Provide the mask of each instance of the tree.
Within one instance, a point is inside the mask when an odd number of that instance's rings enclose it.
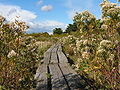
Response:
[[[59,34],[59,35],[63,33],[63,30],[60,28],[57,28],[53,29],[53,34]]]
[[[69,24],[66,29],[65,32],[66,33],[74,32],[77,31],[77,26],[74,22],[73,24]]]

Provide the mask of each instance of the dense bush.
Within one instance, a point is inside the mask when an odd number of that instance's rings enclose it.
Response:
[[[5,18],[1,16],[0,17],[0,90],[2,89],[3,90],[5,89],[10,90],[30,90],[30,89],[35,87],[34,76],[34,75],[36,71],[37,66],[37,62],[43,57],[43,54],[50,44],[50,43],[42,41],[37,41],[32,37],[34,36],[29,36],[24,33],[25,31],[28,27],[25,23],[26,22],[21,22],[16,20],[13,22],[11,22],[5,21]]]
[[[63,33],[62,29],[60,28],[57,28],[53,29],[53,34],[58,34],[59,35]]]
[[[77,31],[77,27],[75,23],[71,24],[69,24],[65,30],[65,33],[69,33]]]
[[[93,15],[87,11],[85,11],[76,15],[73,20],[74,22],[77,26],[78,31],[69,36],[65,37],[64,37],[60,40],[66,48],[70,47],[73,51],[72,50],[72,55],[77,57],[77,59],[75,63],[75,67],[76,69],[81,75],[86,76],[86,77],[95,81],[95,85],[93,85],[99,89],[110,89],[117,90],[119,89],[120,77],[120,57],[119,59],[120,53],[119,55],[120,47],[119,43],[120,39],[120,5],[119,7],[116,3],[112,3],[107,0],[104,0],[100,5],[102,8],[102,18],[98,20],[96,19],[94,15]],[[70,56],[71,53],[65,49],[66,50],[66,54]],[[97,85],[100,85],[98,88]]]

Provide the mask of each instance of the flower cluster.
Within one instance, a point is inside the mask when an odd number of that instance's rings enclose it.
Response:
[[[116,3],[112,3],[107,0],[104,0],[100,5],[102,8],[102,10],[107,10],[111,8],[114,8],[117,4]]]
[[[117,28],[120,28],[120,22],[119,22],[116,24]]]
[[[90,33],[88,31],[93,29],[95,25],[96,17],[87,11],[85,11],[81,13],[76,15],[73,20],[74,20],[74,21],[77,25],[78,31],[79,29],[81,33],[82,33],[86,31],[88,32],[86,33]]]
[[[84,40],[77,40],[76,43],[77,53],[78,51],[81,55],[81,58],[86,59],[88,59],[89,60],[92,55],[93,51],[93,47],[92,44],[94,43],[94,39],[93,41],[91,40],[86,39]]]
[[[96,17],[87,11],[86,11],[82,12],[82,13],[75,16],[74,19],[76,22],[84,21],[88,20],[87,21],[95,20],[96,18]]]
[[[81,16],[81,21],[88,20],[89,21],[97,19],[96,18],[96,17],[87,11],[85,11],[81,13],[82,17]]]
[[[112,54],[111,49],[115,48],[114,47],[113,43],[111,41],[107,40],[102,40],[100,43],[98,49],[97,47],[97,52],[96,52],[99,57],[102,58],[107,58],[105,59],[110,58],[115,54]],[[114,59],[113,57],[112,59]],[[112,56],[111,57],[111,55],[112,55]]]
[[[102,29],[107,30],[108,30],[109,26],[108,28],[108,25],[103,24],[101,27]]]
[[[76,43],[77,50],[80,50],[80,47],[86,46],[90,46],[91,45],[91,41],[87,39],[83,40],[77,40]]]
[[[100,42],[100,46],[108,47],[112,45],[112,42],[108,40],[103,40]]]
[[[13,50],[12,50],[8,53],[7,57],[10,58],[16,56],[18,54]]]
[[[107,11],[107,14],[111,16],[115,16],[119,17],[120,13],[119,15],[120,11],[120,6],[115,6],[117,7],[112,8]]]
[[[86,52],[82,52],[82,58],[85,59],[89,59],[90,58],[90,54],[92,53],[88,52],[84,51]]]
[[[61,43],[65,44],[66,43],[73,44],[74,43],[75,45],[77,38],[75,36],[71,35],[64,37],[59,40]]]

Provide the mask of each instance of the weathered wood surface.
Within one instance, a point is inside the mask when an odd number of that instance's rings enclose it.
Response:
[[[84,88],[85,81],[81,79],[81,78],[71,67],[67,64],[59,64],[64,76],[65,76],[66,79],[70,88],[72,89],[70,90],[83,90]]]
[[[56,89],[60,90],[64,90],[68,88],[68,87],[62,73],[61,73],[60,69],[57,64],[51,64],[50,66],[49,64],[51,75],[53,76],[51,78],[52,90],[58,90]]]
[[[40,65],[42,66],[38,67],[35,77],[35,80],[37,81],[37,85],[36,88],[37,86],[36,90],[47,90],[48,86],[47,88],[47,65]]]
[[[64,53],[62,51],[58,51],[60,52],[57,52],[59,60],[59,63],[68,63],[68,60]]]
[[[50,46],[52,47],[48,49],[44,54],[44,62],[45,64],[49,64],[51,56],[51,53],[55,46],[54,44],[53,46]]]
[[[45,52],[44,57],[44,63],[40,65],[39,66],[36,72],[35,79],[37,83],[37,85],[36,90],[84,90],[85,86],[85,81],[81,79],[81,78],[70,66],[68,62],[68,60],[64,53],[62,52],[62,48],[60,44],[56,44],[54,45]]]
[[[58,51],[57,44],[51,52],[51,58],[50,63],[58,63],[59,62],[57,56],[57,49]]]

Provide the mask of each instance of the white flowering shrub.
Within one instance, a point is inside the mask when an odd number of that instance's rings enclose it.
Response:
[[[69,43],[66,41],[62,42],[67,44],[63,46],[66,48],[67,51],[69,45],[73,49],[76,54],[73,54],[72,59],[76,59],[76,61],[74,60],[75,65],[73,65],[78,72],[84,76],[85,76],[90,79],[95,81],[95,82],[92,87],[96,87],[100,89],[104,89],[119,90],[120,74],[120,50],[119,42],[120,40],[120,6],[115,3],[112,3],[107,0],[103,0],[103,1],[100,5],[102,8],[102,18],[98,20],[96,19],[94,15],[93,15],[87,11],[85,11],[79,14],[77,13],[73,20],[74,22],[77,26],[78,31],[71,36],[76,37],[75,42],[72,42],[72,38],[71,40],[70,38],[71,42]],[[69,57],[71,57],[70,54]]]
[[[33,36],[28,36],[24,33],[25,31],[28,27],[25,23],[26,22],[21,22],[16,20],[13,22],[6,22],[4,17],[0,16],[0,90],[30,90],[30,89],[35,87],[34,76],[34,75],[36,71],[37,66],[37,62],[40,61],[43,56],[43,54],[51,44],[51,43],[40,41],[36,41]]]
[[[83,32],[87,32],[85,31],[89,32],[88,31],[93,29],[95,26],[96,17],[87,11],[85,11],[81,13],[76,15],[74,18],[74,21],[77,25],[78,30],[79,29],[81,33]]]
[[[66,55],[68,56],[72,56],[77,54],[77,50],[75,49],[78,49],[74,46],[76,46],[76,42],[77,38],[76,37],[72,35],[68,35],[68,36],[63,37],[58,41],[62,43],[62,45],[66,46],[67,48],[66,47],[64,51],[66,51]]]
[[[59,41],[63,44],[70,43],[68,44],[73,44],[74,43],[75,45],[76,41],[77,38],[76,37],[72,35],[67,35],[69,36],[62,37]]]
[[[120,5],[119,7],[116,3],[112,3],[107,0],[104,0],[100,5],[102,8],[102,17],[101,21],[103,24],[101,28],[105,30],[106,30],[107,34],[108,33],[107,35],[110,39],[110,37],[113,39],[111,40],[116,40],[117,37],[115,37],[119,35],[117,34],[120,34],[120,23],[119,25],[120,21]],[[110,36],[112,35],[112,37]]]

